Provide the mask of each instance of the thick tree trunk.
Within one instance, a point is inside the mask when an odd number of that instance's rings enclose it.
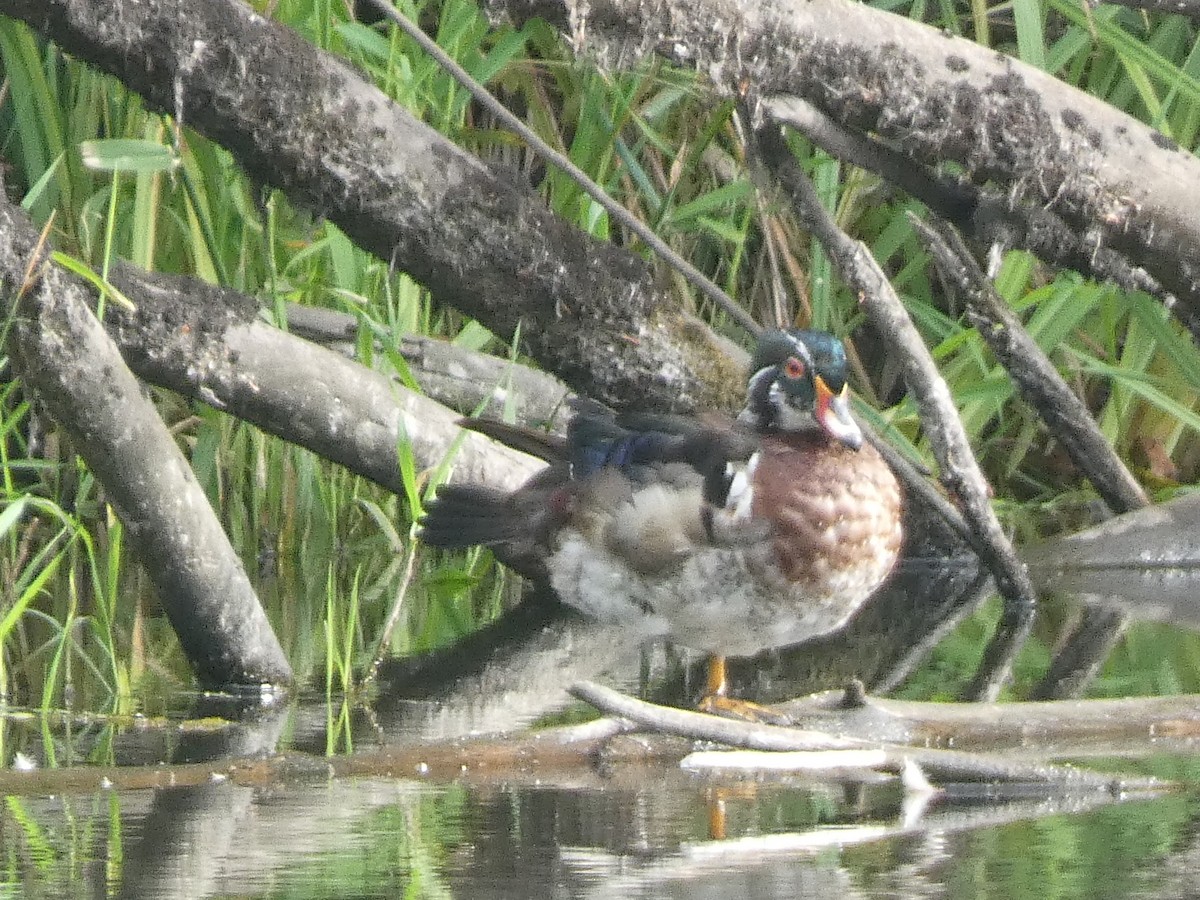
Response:
[[[589,0],[490,0],[490,6],[519,22],[540,15],[605,67],[624,67],[653,52],[708,74],[720,93],[767,100],[779,95],[801,97],[843,126],[880,139],[920,165],[935,167],[956,162],[976,184],[990,183],[1015,204],[1054,211],[1096,250],[1113,247],[1179,298],[1177,313],[1195,329],[1200,317],[1200,223],[1200,161],[1153,128],[1039,70],[973,42],[852,0]]]
[[[641,258],[606,241],[592,239],[552,213],[532,190],[494,171],[403,110],[344,63],[236,0],[0,0],[0,13],[23,20],[70,53],[114,75],[149,102],[228,148],[254,180],[283,189],[293,200],[338,224],[357,244],[412,275],[440,301],[478,319],[498,335],[511,336],[519,329],[531,355],[574,387],[618,406],[687,409],[706,406],[730,407],[740,401],[742,375],[717,348],[710,334],[658,288]]]

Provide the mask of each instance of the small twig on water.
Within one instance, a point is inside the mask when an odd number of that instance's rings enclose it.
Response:
[[[878,761],[873,767],[899,776],[909,762],[917,764],[934,781],[984,785],[1025,783],[1072,791],[1121,793],[1126,791],[1162,789],[1167,786],[1155,779],[1127,780],[1084,769],[978,753],[884,744],[867,740],[836,737],[819,732],[745,722],[651,704],[591,682],[573,684],[570,693],[604,712],[639,724],[657,732],[701,740],[719,742],[733,747],[766,751],[878,751],[878,756],[858,756],[858,765],[869,759]]]
[[[723,718],[699,712],[651,704],[593,682],[583,681],[572,686],[569,693],[608,714],[633,721],[653,731],[751,749],[777,751],[820,751],[871,748],[870,742],[837,738],[823,733]]]

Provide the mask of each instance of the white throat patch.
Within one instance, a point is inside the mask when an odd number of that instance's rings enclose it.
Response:
[[[790,403],[779,383],[775,381],[769,392],[769,399],[776,413],[775,426],[778,431],[792,433],[806,432],[817,430],[821,427],[814,417],[811,410],[798,409]]]

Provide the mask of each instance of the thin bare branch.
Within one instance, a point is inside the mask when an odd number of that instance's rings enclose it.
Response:
[[[1048,263],[1066,267],[1110,281],[1125,290],[1141,290],[1160,298],[1168,307],[1175,304],[1175,297],[1142,268],[1134,266],[1124,255],[1101,242],[1089,229],[1078,229],[1044,205],[1025,206],[1014,202],[1011,197],[964,180],[938,175],[888,146],[842,126],[808,102],[793,96],[774,96],[761,101],[766,115],[799,131],[830,154],[874,172],[927,205],[933,213],[953,223],[982,244],[1026,248]]]
[[[509,128],[518,134],[538,155],[564,172],[617,221],[640,238],[666,262],[753,336],[763,330],[751,315],[706,276],[677,253],[646,225],[617,202],[567,157],[550,146],[513,114],[419,28],[386,0],[371,0],[375,8],[399,27],[429,54],[480,103]]]
[[[942,275],[965,302],[969,319],[1019,388],[1024,399],[1033,406],[1057,440],[1115,513],[1123,513],[1146,506],[1150,499],[1101,432],[1083,401],[1071,390],[1048,357],[1032,339],[1017,316],[997,294],[953,226],[912,219],[912,223],[925,240]]]
[[[794,205],[799,218],[823,244],[846,283],[856,292],[871,323],[899,357],[906,383],[916,399],[924,428],[941,468],[941,480],[958,499],[973,536],[972,543],[990,569],[1005,603],[1004,614],[968,696],[974,699],[994,699],[1009,676],[1013,659],[1031,629],[1036,595],[1024,569],[991,509],[989,488],[973,454],[947,386],[902,304],[867,248],[845,235],[822,205],[813,186],[784,143],[776,125],[757,131],[757,152]]]
[[[1011,782],[1054,784],[1060,789],[1113,792],[1135,788],[1147,789],[1162,788],[1162,783],[1154,779],[1134,779],[1127,782],[1102,773],[991,754],[895,745],[864,737],[849,738],[828,733],[730,720],[709,715],[650,704],[593,683],[583,682],[573,686],[570,692],[604,712],[639,724],[655,731],[700,740],[715,741],[735,747],[766,751],[817,751],[878,750],[880,755],[873,758],[872,766],[898,775],[908,762],[916,763],[933,780],[976,783]]]
[[[861,749],[871,746],[869,742],[835,737],[826,733],[728,719],[704,713],[648,703],[599,684],[585,681],[574,684],[569,690],[574,696],[591,704],[603,713],[632,721],[649,730],[678,735],[699,740],[714,741],[732,746],[768,751],[815,751]]]
[[[1113,512],[1122,513],[1147,506],[1149,497],[1109,444],[1084,403],[1072,391],[1005,302],[997,294],[956,231],[949,224],[912,222],[926,241],[944,278],[966,301],[967,315],[997,358],[1077,466],[1086,475]],[[1095,674],[1127,626],[1127,618],[1118,611],[1095,604],[1086,607],[1079,625],[1058,654],[1033,696],[1040,698],[1078,696]]]

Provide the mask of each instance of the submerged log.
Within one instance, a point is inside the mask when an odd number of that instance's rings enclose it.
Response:
[[[880,751],[879,768],[899,773],[906,761],[916,763],[939,784],[1041,785],[1040,790],[1101,793],[1166,790],[1171,785],[1154,779],[1134,778],[1054,764],[1050,761],[1102,754],[1109,757],[1192,752],[1192,742],[1200,730],[1200,696],[994,704],[971,704],[894,701],[855,696],[848,707],[843,692],[827,692],[780,706],[800,727],[763,726],[689,711],[661,708],[595,685],[576,685],[577,692],[620,715],[580,724],[506,734],[421,740],[421,735],[340,758],[296,751],[255,758],[234,757],[199,763],[124,767],[85,767],[28,771],[0,770],[0,794],[86,793],[100,789],[138,789],[206,784],[216,779],[257,786],[287,779],[380,776],[490,784],[525,781],[541,784],[590,782],[621,767],[675,768],[698,747],[769,747],[781,751],[815,749],[817,756],[832,749]],[[845,768],[836,757],[832,768]],[[248,730],[244,722],[229,727]]]

